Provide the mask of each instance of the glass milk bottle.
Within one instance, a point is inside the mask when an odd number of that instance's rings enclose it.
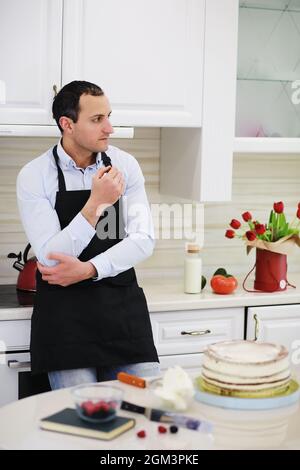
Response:
[[[202,271],[202,261],[199,255],[200,249],[199,245],[195,244],[188,244],[184,264],[184,289],[185,293],[201,293]]]

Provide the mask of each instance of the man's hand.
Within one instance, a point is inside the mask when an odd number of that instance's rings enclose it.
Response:
[[[48,258],[59,262],[56,266],[50,267],[37,263],[38,269],[42,275],[42,279],[50,284],[60,285],[65,287],[83,280],[88,279],[97,275],[97,271],[91,262],[82,262],[76,257],[59,253],[49,253]]]
[[[122,195],[125,189],[125,182],[122,173],[115,167],[102,167],[95,174],[92,179],[92,184],[90,197],[81,211],[82,214],[94,228],[97,223],[99,218],[106,208],[114,204]]]

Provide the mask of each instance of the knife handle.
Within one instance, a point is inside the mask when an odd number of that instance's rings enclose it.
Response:
[[[145,407],[140,406],[129,402],[123,401],[122,401],[121,405],[121,409],[128,411],[129,411],[141,414],[145,414]]]
[[[125,383],[131,385],[141,388],[145,388],[146,386],[146,382],[143,378],[123,372],[119,372],[117,375],[117,379],[120,381]]]

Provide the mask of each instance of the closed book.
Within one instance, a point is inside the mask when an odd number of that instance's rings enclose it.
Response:
[[[69,408],[65,408],[65,409],[44,418],[40,422],[40,427],[45,430],[53,431],[80,436],[104,440],[110,440],[120,435],[135,426],[135,420],[132,418],[117,416],[111,421],[103,423],[89,423],[79,418],[75,409]]]

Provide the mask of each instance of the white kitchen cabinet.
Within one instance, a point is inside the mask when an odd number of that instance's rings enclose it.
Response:
[[[165,312],[159,312],[151,313],[150,317],[153,331],[154,340],[160,360],[162,370],[175,365],[180,365],[187,370],[194,373],[200,371],[203,353],[203,350],[210,344],[222,341],[236,339],[243,339],[244,335],[244,308],[240,307],[234,308],[197,310]]]
[[[113,125],[148,126],[162,126],[161,145],[160,192],[197,201],[231,201],[233,144],[234,140],[237,51],[238,0],[154,0],[150,2],[146,0],[64,0],[63,66],[62,77],[63,84],[79,78],[98,83],[104,89],[111,101],[112,109],[112,121]]]
[[[30,320],[10,320],[6,321],[0,321],[0,338],[2,347],[0,350],[7,351],[12,351],[29,350],[30,340]]]
[[[54,124],[51,113],[51,105],[54,94],[53,85],[60,87],[61,79],[61,51],[62,29],[62,0],[28,0],[23,2],[19,0],[0,0],[0,84],[0,124],[22,124],[39,125]]]
[[[174,367],[176,365],[180,366],[188,373],[195,376],[201,374],[201,366],[203,358],[203,353],[197,354],[176,355],[162,356],[159,357],[160,363],[160,368],[163,373],[170,367]]]
[[[62,83],[67,83],[75,79],[87,80],[99,84],[110,99],[112,107],[112,121],[114,125],[147,126],[200,126],[202,121],[202,104],[203,80],[205,0],[120,0],[65,0],[64,5],[63,58]]]
[[[237,90],[236,134],[235,148],[236,152],[300,153],[300,134],[299,130],[300,108],[300,88],[299,74],[300,70],[299,53],[300,19],[300,0],[240,0],[239,24],[238,59]]]
[[[231,200],[232,184],[232,164],[234,140],[237,60],[238,0],[207,0],[205,11],[205,41],[203,65],[203,92],[201,128],[173,128],[166,126],[161,132],[161,159],[160,192],[202,202],[225,201]]]
[[[287,347],[291,354],[300,348],[300,304],[292,304],[290,305],[264,306],[258,307],[252,307],[248,308],[247,323],[247,339],[273,343],[282,344]]]
[[[0,53],[0,135],[59,135],[51,114],[53,86],[59,87],[73,80],[86,80],[98,83],[110,98],[113,113],[111,118],[113,126],[162,127],[160,192],[197,201],[226,201],[231,199],[233,142],[234,138],[237,50],[238,0],[125,0],[29,0],[25,2],[0,0],[3,7],[0,17],[0,38],[2,46]],[[23,130],[17,126],[26,124],[28,128]]]

